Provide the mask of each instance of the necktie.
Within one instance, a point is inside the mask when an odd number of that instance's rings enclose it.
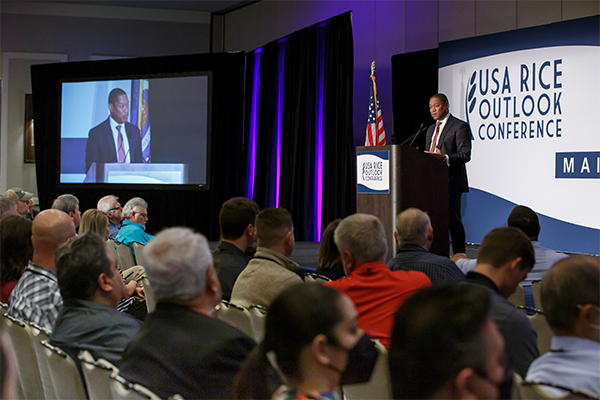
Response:
[[[118,135],[117,143],[118,147],[118,163],[124,163],[126,159],[126,155],[125,153],[123,140],[123,136],[121,132],[121,125],[117,125]]]
[[[442,121],[437,121],[436,131],[435,132],[431,145],[430,151],[433,152],[435,151],[436,147],[437,140],[439,133],[440,126],[442,123]]]

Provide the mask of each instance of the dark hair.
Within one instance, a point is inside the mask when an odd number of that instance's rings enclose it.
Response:
[[[579,314],[578,305],[592,304],[600,307],[600,261],[597,257],[582,256],[572,256],[558,261],[552,267],[546,274],[542,280],[541,295],[542,306],[549,326],[554,329],[572,333]]]
[[[9,215],[13,215],[14,213],[15,206],[17,205],[17,201],[8,197],[4,196],[0,196],[0,217],[4,216],[5,214]]]
[[[236,197],[230,199],[223,204],[219,213],[219,220],[221,236],[224,240],[235,240],[240,238],[249,224],[254,224],[259,210],[258,204],[252,200],[242,197]]]
[[[55,259],[57,276],[60,292],[64,300],[75,299],[88,300],[93,296],[98,287],[98,277],[102,272],[109,277],[113,277],[110,260],[107,254],[107,248],[106,243],[102,237],[92,231],[88,231],[82,235],[70,239],[58,248],[55,255]]]
[[[122,95],[126,95],[125,91],[119,88],[114,88],[109,94],[108,103],[111,104],[115,104],[115,103],[118,99],[118,97]]]
[[[0,219],[0,236],[1,242],[0,246],[1,272],[0,277],[2,282],[16,281],[20,278],[24,270],[27,266],[33,255],[33,246],[31,241],[32,231],[32,222],[18,215],[6,215]]]
[[[477,259],[477,263],[487,263],[498,269],[516,258],[521,257],[522,261],[519,269],[532,268],[535,263],[535,255],[531,241],[520,229],[512,227],[503,227],[494,229],[485,236],[478,251]]]
[[[441,93],[437,93],[433,95],[432,94],[431,98],[438,98],[441,102],[445,104],[449,102],[447,97],[445,94]]]
[[[490,298],[485,288],[469,284],[441,284],[426,288],[409,297],[397,311],[389,349],[388,359],[392,391],[395,399],[420,399],[433,397],[444,385],[455,377],[464,368],[472,368],[479,371],[486,371],[487,347],[483,329],[488,317],[490,306]]]
[[[335,230],[342,220],[340,219],[336,219],[328,224],[328,225],[323,233],[319,249],[319,264],[321,268],[329,269],[341,263],[341,256],[334,240],[334,232]]]
[[[519,205],[513,209],[508,218],[507,224],[511,227],[519,228],[531,239],[537,238],[539,234],[540,230],[540,226],[538,217],[536,213],[530,208],[525,206]]]
[[[289,211],[281,207],[277,208],[271,207],[263,210],[259,213],[256,219],[256,233],[261,246],[266,247],[278,244],[284,237],[287,233],[293,229],[293,223]]]
[[[320,285],[298,284],[284,291],[276,297],[270,307],[266,318],[264,339],[260,345],[254,349],[238,374],[234,382],[234,398],[241,399],[270,399],[276,388],[270,374],[272,370],[266,355],[271,351],[275,354],[278,368],[287,378],[297,378],[301,375],[298,367],[300,354],[303,349],[312,342],[317,335],[324,334],[330,342],[337,343],[337,339],[333,335],[334,328],[343,318],[341,311],[341,292],[331,288]]]

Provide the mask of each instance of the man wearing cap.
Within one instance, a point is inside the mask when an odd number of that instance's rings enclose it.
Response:
[[[29,212],[29,202],[33,197],[33,193],[27,192],[19,188],[14,188],[7,190],[4,194],[4,196],[13,200],[17,201],[17,212],[21,217],[25,217]]]

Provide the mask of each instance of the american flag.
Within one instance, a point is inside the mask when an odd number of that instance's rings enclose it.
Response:
[[[375,77],[371,74],[371,81],[372,79],[370,102],[366,133],[365,146],[380,146],[386,144],[386,138],[381,111],[379,106],[379,102],[376,97],[376,90]],[[377,119],[374,118],[376,114]]]

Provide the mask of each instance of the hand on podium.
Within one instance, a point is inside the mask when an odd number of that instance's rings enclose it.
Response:
[[[444,161],[446,158],[446,157],[441,151],[438,147],[436,147],[434,152],[429,151],[425,151],[425,153],[429,154],[440,160]]]

